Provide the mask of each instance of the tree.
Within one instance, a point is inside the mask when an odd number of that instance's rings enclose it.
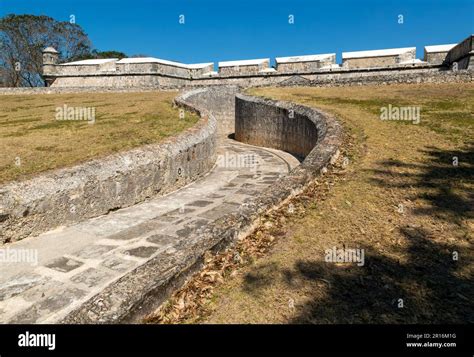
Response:
[[[99,51],[95,49],[88,54],[87,54],[73,58],[72,60],[77,61],[75,60],[96,59],[118,58],[119,59],[125,58],[128,56],[124,53],[119,51]]]
[[[45,47],[52,46],[60,52],[60,61],[68,61],[91,53],[91,42],[86,34],[79,25],[67,21],[59,22],[48,16],[24,15],[10,14],[0,19],[0,72],[2,85],[9,86],[42,86],[44,83],[41,77],[42,63],[42,51]]]

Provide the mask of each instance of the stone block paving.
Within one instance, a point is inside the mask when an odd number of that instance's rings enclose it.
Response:
[[[12,250],[28,249],[37,253],[37,263],[0,263],[0,323],[55,323],[109,285],[161,253],[172,253],[208,224],[228,213],[235,212],[242,204],[250,201],[263,189],[273,183],[299,162],[284,152],[259,148],[224,139],[220,141],[218,154],[226,160],[218,160],[216,167],[203,178],[173,193],[67,227],[63,227],[39,236],[22,240],[3,247]]]

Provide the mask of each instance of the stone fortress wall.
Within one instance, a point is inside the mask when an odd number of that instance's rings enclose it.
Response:
[[[303,56],[285,57],[279,57],[275,58],[276,66],[275,70],[284,73],[305,73],[315,71],[322,69],[336,69],[340,67],[336,63],[336,56],[335,52],[330,54],[312,55]]]
[[[428,46],[424,47],[424,60],[416,59],[416,47],[363,51],[342,53],[342,64],[336,64],[336,53],[285,57],[276,57],[274,67],[270,67],[270,58],[219,62],[217,71],[214,71],[214,63],[185,64],[151,57],[133,58],[88,60],[59,64],[57,51],[49,46],[43,53],[43,76],[48,86],[55,87],[73,87],[160,88],[179,88],[192,86],[225,85],[249,86],[303,84],[308,81],[318,83],[345,82],[365,78],[372,82],[383,73],[389,78],[400,74],[425,82],[427,76],[438,77],[443,81],[446,73],[451,73],[458,70],[467,70],[471,73],[474,68],[474,59],[473,34],[458,44]],[[468,75],[458,79],[472,81],[472,75]]]
[[[423,63],[422,61],[416,59],[416,47],[412,47],[410,48],[401,48],[381,50],[349,52],[343,52],[342,55],[343,62],[342,66],[348,68],[368,68],[387,67],[401,65],[414,65]]]
[[[424,51],[424,61],[426,61],[433,64],[444,64],[448,53],[452,48],[456,46],[456,44],[448,44],[446,45],[425,46]]]
[[[236,76],[257,75],[261,73],[267,73],[270,68],[270,59],[269,58],[265,59],[246,60],[238,61],[231,61],[219,62],[218,65],[219,70],[218,75],[223,77],[228,76]]]

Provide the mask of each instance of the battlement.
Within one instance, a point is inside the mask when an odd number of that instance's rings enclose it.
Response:
[[[414,64],[422,61],[416,61],[416,47],[410,47],[408,48],[398,48],[392,49],[374,50],[350,52],[343,52],[342,57],[343,61],[342,65],[346,68],[365,68],[384,67],[407,64]]]
[[[336,56],[335,52],[330,54],[306,55],[300,56],[282,57],[278,57],[275,59],[276,63],[276,70],[282,72],[301,73],[305,73],[309,72],[316,71],[322,68],[337,68],[340,66],[336,65]]]
[[[218,63],[219,75],[226,76],[230,76],[255,75],[266,71],[269,67],[270,61],[269,57],[265,59],[242,60],[236,61],[227,61]]]
[[[186,64],[150,57],[141,57],[137,58],[126,58],[119,60],[115,58],[107,59],[90,59],[60,64],[55,65],[53,68],[47,67],[48,71],[43,71],[44,75],[70,76],[85,75],[96,75],[138,73],[148,74],[152,73],[180,77],[189,79],[206,75],[213,71],[213,63]]]
[[[456,61],[456,69],[472,69],[474,65],[472,58],[474,54],[473,47],[473,35],[458,44],[425,46],[423,60],[416,58],[416,47],[411,47],[360,51],[342,52],[342,64],[336,63],[336,53],[275,57],[275,66],[270,66],[270,58],[264,58],[247,60],[223,61],[217,63],[218,72],[214,71],[214,62],[188,64],[151,57],[128,58],[92,59],[59,64],[57,51],[50,46],[43,51],[43,75],[48,85],[57,86],[115,86],[123,84],[124,87],[133,86],[152,86],[181,87],[189,84],[193,81],[200,81],[203,85],[207,84],[206,80],[212,80],[212,84],[240,83],[239,78],[253,85],[269,82],[261,79],[290,76],[321,76],[331,73],[340,77],[352,72],[391,71],[410,69],[427,69],[440,67],[449,68]],[[304,77],[299,78],[304,81]]]
[[[449,65],[456,64],[457,69],[474,69],[474,35],[471,35],[455,46],[448,52],[445,62]]]
[[[448,52],[454,47],[457,45],[455,44],[448,44],[444,45],[441,45],[425,46],[424,51],[424,61],[435,64],[441,64],[445,63]]]

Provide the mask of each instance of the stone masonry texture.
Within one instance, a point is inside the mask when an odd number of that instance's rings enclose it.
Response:
[[[100,215],[116,209],[133,205],[151,197],[168,193],[191,182],[208,172],[216,162],[216,146],[217,124],[215,118],[206,112],[195,126],[176,136],[163,142],[108,156],[107,158],[94,160],[72,167],[53,171],[22,182],[13,182],[0,186],[0,243],[17,240],[31,235],[35,235],[58,226],[69,224]]]

